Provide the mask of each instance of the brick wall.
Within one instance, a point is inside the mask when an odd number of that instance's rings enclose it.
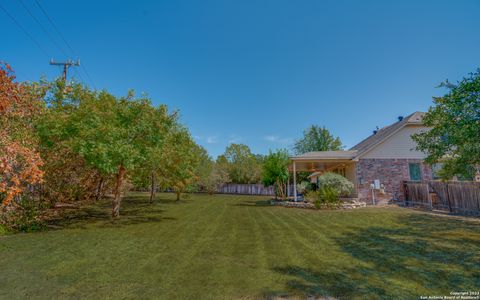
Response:
[[[430,180],[432,177],[432,172],[430,167],[421,160],[417,159],[361,159],[356,163],[357,192],[359,198],[369,201],[372,201],[372,194],[370,186],[375,179],[379,179],[381,184],[385,185],[385,194],[383,195],[378,191],[374,192],[377,202],[384,202],[390,200],[395,195],[400,199],[404,199],[402,184],[402,181],[406,180],[410,180],[409,167],[409,163],[421,163],[422,180]]]

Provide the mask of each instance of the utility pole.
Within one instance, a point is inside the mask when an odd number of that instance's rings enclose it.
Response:
[[[64,82],[66,82],[67,76],[67,72],[69,67],[71,67],[80,66],[80,62],[79,58],[77,61],[69,60],[71,59],[61,62],[57,62],[53,59],[50,60],[50,65],[64,66],[63,67],[63,71],[62,78]]]

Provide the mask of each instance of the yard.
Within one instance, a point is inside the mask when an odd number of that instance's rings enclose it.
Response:
[[[49,231],[0,237],[0,299],[29,298],[113,298],[226,299],[321,295],[345,298],[417,298],[421,295],[446,295],[452,291],[475,290],[480,289],[480,221],[439,216],[398,208],[368,208],[349,211],[317,211],[268,206],[267,198],[229,195],[195,195],[176,204],[173,194],[160,194],[154,205],[149,206],[147,195],[138,193],[124,199],[121,219],[111,222],[109,215],[110,202],[103,202],[93,207],[85,208],[67,221],[59,222]]]

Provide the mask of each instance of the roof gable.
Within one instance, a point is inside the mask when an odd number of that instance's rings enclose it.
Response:
[[[349,150],[356,150],[357,152],[356,159],[372,149],[393,135],[401,129],[407,125],[423,125],[422,120],[425,113],[421,112],[416,112],[412,114],[395,123],[380,129],[374,134],[371,135],[356,145]]]

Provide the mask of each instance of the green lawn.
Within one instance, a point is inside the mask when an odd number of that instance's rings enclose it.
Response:
[[[95,298],[244,299],[284,296],[326,295],[342,298],[417,298],[421,295],[441,295],[456,291],[480,289],[480,222],[463,220],[426,214],[401,208],[369,208],[350,211],[317,211],[268,206],[265,198],[258,197],[219,195],[194,195],[176,204],[171,194],[161,194],[153,206],[147,205],[147,194],[134,194],[124,200],[121,220],[113,222],[109,219],[109,203],[105,202],[81,211],[67,222],[56,224],[58,229],[37,233],[12,235],[0,238],[0,299],[29,298]]]

